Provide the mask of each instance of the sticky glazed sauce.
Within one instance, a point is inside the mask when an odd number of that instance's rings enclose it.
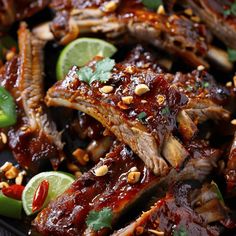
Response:
[[[120,145],[96,166],[72,184],[68,191],[53,202],[39,214],[34,222],[34,224],[39,231],[47,235],[53,234],[54,233],[66,235],[81,235],[87,227],[85,221],[90,211],[95,210],[99,211],[105,207],[109,207],[113,213],[113,220],[118,216],[120,211],[137,199],[143,192],[158,181],[158,177],[154,176],[144,165],[142,161],[137,157],[128,149],[124,145]],[[141,173],[140,179],[137,183],[133,184],[128,183],[127,178],[130,169],[136,167]],[[102,165],[108,165],[108,171],[106,175],[99,177],[95,175],[95,169]]]
[[[18,69],[20,64],[20,60],[18,57],[14,57],[11,61],[7,62],[5,68],[2,72],[0,76],[0,85],[7,89],[13,97],[16,103],[17,118],[17,122],[14,126],[0,130],[6,134],[8,138],[8,147],[12,152],[17,162],[24,168],[29,169],[33,173],[37,173],[38,169],[41,165],[48,164],[48,160],[51,159],[53,168],[57,169],[60,161],[58,157],[61,155],[60,151],[46,135],[38,128],[33,130],[30,126],[30,122],[24,111],[23,102],[22,102],[19,77],[18,74],[19,73]]]
[[[192,73],[184,74],[177,72],[175,76],[166,76],[167,80],[171,83],[174,83],[180,92],[185,93],[188,98],[201,99],[208,99],[217,104],[222,105],[226,104],[228,101],[230,95],[229,90],[228,90],[224,87],[216,83],[211,75],[210,75],[205,71],[194,70]]]
[[[179,15],[173,15],[169,16],[168,14],[157,14],[156,12],[146,8],[144,6],[140,1],[134,0],[129,1],[123,1],[118,9],[117,14],[119,19],[127,23],[131,20],[135,23],[145,23],[147,28],[152,27],[156,29],[160,34],[159,40],[162,41],[163,37],[166,45],[166,40],[170,46],[174,48],[175,47],[179,48],[183,50],[191,50],[195,51],[200,55],[205,55],[208,49],[208,47],[206,43],[207,39],[206,31],[202,24],[199,24]]]
[[[167,197],[158,201],[154,207],[146,217],[143,217],[143,219],[135,228],[134,235],[153,236],[157,235],[152,231],[158,231],[163,233],[168,236],[174,235],[174,233],[178,233],[181,227],[185,234],[190,235],[200,235],[205,236],[212,235],[218,235],[218,232],[211,229],[206,225],[203,219],[190,208],[186,207],[178,206],[175,201],[174,197],[168,194]]]
[[[96,107],[106,107],[109,111],[112,106],[122,117],[122,118],[128,122],[134,122],[134,124],[142,124],[151,132],[155,135],[157,142],[162,142],[165,134],[173,131],[176,127],[176,116],[179,111],[188,101],[187,97],[183,94],[179,92],[165,80],[163,74],[156,74],[151,70],[141,70],[134,67],[129,68],[129,70],[121,64],[117,64],[113,70],[110,80],[106,84],[95,81],[90,86],[86,83],[80,81],[76,76],[76,66],[71,70],[65,80],[55,85],[49,92],[49,96],[54,96],[66,99],[70,102],[76,104],[77,99],[84,100]],[[140,96],[135,94],[135,87],[140,84],[144,84],[149,87],[150,91]],[[114,88],[111,93],[107,94],[100,92],[100,89],[105,85],[109,85]],[[131,96],[133,97],[133,102],[128,105],[123,103],[122,97]],[[142,119],[139,118],[140,113],[145,113],[145,117]],[[163,98],[161,102],[157,100],[160,96]]]

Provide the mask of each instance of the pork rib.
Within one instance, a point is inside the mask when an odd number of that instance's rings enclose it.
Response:
[[[157,188],[160,196],[164,196],[165,193],[160,190],[164,187],[168,186],[179,180],[192,179],[203,181],[212,170],[214,165],[219,157],[220,151],[200,146],[195,146],[198,148],[191,150],[194,152],[201,148],[206,151],[206,155],[191,158],[183,169],[178,173],[173,167],[165,177],[156,177],[131,150],[124,145],[119,145],[103,159],[92,169],[82,175],[82,177],[75,181],[69,189],[55,200],[37,216],[33,223],[37,230],[44,235],[63,235],[67,236],[82,235],[107,235],[110,228],[104,228],[98,231],[95,231],[86,225],[86,219],[90,211],[99,211],[106,207],[110,208],[112,212],[112,228],[123,213],[133,204],[139,200],[151,190]],[[136,183],[130,183],[127,176],[133,171],[140,172],[140,177]],[[100,167],[106,165],[109,171],[102,176],[96,176],[96,170]]]
[[[38,0],[34,1],[30,0],[17,1],[11,0],[1,0],[0,3],[0,31],[5,30],[13,23],[20,20],[27,18],[33,15],[39,11],[43,9],[48,5],[50,1],[48,0]]]
[[[220,229],[215,226],[210,225],[209,223],[222,221],[227,215],[227,211],[224,205],[218,197],[217,189],[214,184],[206,184],[200,189],[194,187],[189,183],[179,183],[173,188],[176,190],[168,192],[165,198],[159,200],[149,211],[145,212],[135,221],[126,227],[113,234],[115,236],[145,235],[173,235],[182,233],[185,235],[220,235]],[[197,201],[199,205],[195,206]]]
[[[48,116],[44,102],[43,73],[43,49],[44,43],[33,37],[27,28],[26,24],[22,23],[18,32],[19,40],[19,55],[10,62],[6,64],[4,72],[0,75],[0,84],[10,91],[17,104],[18,119],[16,125],[6,130],[8,137],[8,144],[16,159],[22,167],[29,168],[32,170],[37,171],[36,166],[40,165],[41,160],[51,160],[54,168],[57,168],[59,164],[64,158],[63,150],[63,145],[61,141],[61,135],[56,129],[54,122],[52,122]]]
[[[52,106],[63,106],[68,107],[82,111],[95,118],[114,134],[121,141],[129,145],[134,152],[142,159],[149,168],[153,170],[156,175],[164,175],[168,168],[166,160],[174,167],[181,166],[184,161],[187,157],[188,153],[179,140],[175,138],[172,132],[177,129],[177,119],[179,112],[186,109],[186,113],[189,112],[197,126],[198,121],[205,120],[211,114],[218,114],[217,118],[222,119],[229,118],[229,113],[210,99],[210,88],[202,88],[205,93],[209,95],[208,102],[202,102],[200,97],[196,96],[196,100],[190,97],[189,103],[186,96],[175,84],[171,84],[166,81],[173,75],[167,74],[156,74],[150,69],[139,69],[133,66],[117,64],[113,70],[110,79],[105,86],[111,85],[113,90],[109,93],[102,93],[103,84],[97,81],[90,85],[79,80],[77,73],[77,68],[73,67],[64,81],[59,82],[48,91],[46,98],[47,105]],[[135,91],[139,85],[149,88],[144,95],[137,95]],[[209,103],[214,105],[215,110],[204,112],[208,107]],[[124,101],[125,97],[131,97],[132,101],[126,105]],[[178,119],[179,123],[185,122],[185,119]],[[171,143],[172,151],[169,147],[168,143]],[[180,160],[174,162],[175,158]],[[192,115],[190,111],[195,111]]]
[[[191,1],[186,1],[186,5],[187,3],[193,9],[194,13],[200,17],[206,24],[215,35],[224,43],[229,47],[232,48],[236,49],[236,19],[234,15],[234,14],[229,13],[225,13],[231,8],[232,2],[233,1],[228,0],[223,2],[219,0],[189,0]]]

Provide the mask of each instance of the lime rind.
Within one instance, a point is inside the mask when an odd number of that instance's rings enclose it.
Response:
[[[95,38],[80,38],[75,40],[66,46],[62,51],[60,55],[57,63],[56,70],[57,79],[59,80],[64,78],[70,68],[74,65],[76,65],[80,67],[85,65],[86,64],[96,56],[109,57],[111,57],[117,50],[115,46],[103,40]]]
[[[46,199],[43,207],[44,207],[52,200],[63,193],[73,182],[74,178],[66,174],[59,172],[53,171],[49,171],[51,172],[43,172],[33,177],[27,184],[23,192],[22,199],[23,206],[24,210],[27,215],[31,215],[33,214],[32,209],[32,203],[34,195],[35,192],[41,182],[46,179],[49,183],[49,188],[48,195]]]

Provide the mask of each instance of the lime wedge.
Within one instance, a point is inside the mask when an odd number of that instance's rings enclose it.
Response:
[[[27,184],[23,192],[22,199],[23,207],[25,211],[26,214],[29,215],[33,214],[32,211],[32,203],[35,192],[39,185],[43,180],[48,180],[49,184],[49,188],[48,195],[46,199],[42,208],[46,206],[50,201],[54,199],[65,191],[73,183],[75,179],[69,175],[61,172],[53,171],[49,171],[51,172],[43,172],[33,177]]]
[[[57,79],[59,80],[63,79],[73,65],[79,66],[79,67],[83,66],[95,57],[95,56],[110,57],[117,51],[116,47],[115,47],[111,44],[103,40],[94,38],[80,38],[73,41],[64,48],[61,53],[58,60],[56,70]]]

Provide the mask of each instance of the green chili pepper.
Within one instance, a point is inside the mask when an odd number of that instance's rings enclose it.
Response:
[[[18,200],[4,196],[1,192],[0,194],[0,215],[11,218],[20,219],[21,219],[22,206],[22,202]]]
[[[13,97],[10,94],[5,88],[1,87],[0,88],[0,128],[1,128],[13,125],[16,123],[17,118],[15,104]]]

